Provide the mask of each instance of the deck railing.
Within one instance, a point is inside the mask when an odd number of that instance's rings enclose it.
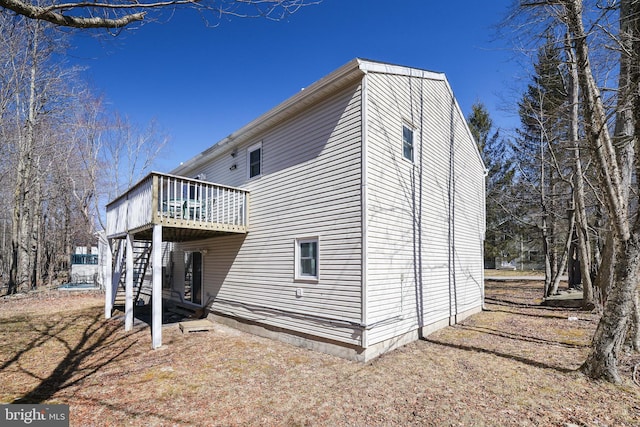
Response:
[[[154,224],[160,224],[168,226],[242,231],[248,226],[248,191],[241,189],[190,178],[152,172],[125,193],[107,205],[107,236],[113,237],[148,227]]]

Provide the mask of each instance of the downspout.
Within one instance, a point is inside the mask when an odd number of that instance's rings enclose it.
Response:
[[[417,222],[418,256],[417,260],[418,264],[417,269],[419,285],[416,289],[420,291],[419,299],[420,303],[418,308],[422,311],[418,315],[418,335],[420,339],[424,338],[423,334],[424,320],[424,294],[423,261],[423,244],[422,239],[423,235],[422,222],[423,194],[424,151],[423,137],[424,133],[424,79],[420,76],[420,109],[419,142],[419,155],[418,178],[418,198],[417,217],[413,220]],[[414,212],[416,211],[414,204]]]
[[[489,171],[485,166],[482,182],[482,225],[482,232],[480,241],[481,261],[481,268],[480,272],[481,282],[481,306],[483,311],[486,309],[485,304],[485,289],[484,282],[485,284],[484,261],[484,245],[486,237],[486,184]]]
[[[455,143],[454,132],[455,128],[454,123],[454,114],[455,100],[452,95],[451,101],[450,116],[450,133],[449,156],[449,170],[448,195],[449,209],[448,228],[449,250],[449,296],[450,324],[457,323],[458,306],[457,301],[457,289],[455,265],[455,166],[454,147]]]
[[[368,245],[367,232],[368,228],[367,207],[368,196],[367,191],[368,187],[367,170],[367,136],[368,132],[367,95],[367,83],[368,73],[364,70],[361,87],[361,324],[366,325],[368,320],[367,313],[367,276],[368,268],[367,264],[368,254]],[[361,344],[361,348],[368,348],[368,333],[366,328],[362,329]]]

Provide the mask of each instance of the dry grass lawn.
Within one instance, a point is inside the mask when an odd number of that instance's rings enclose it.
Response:
[[[367,426],[390,425],[478,426],[640,426],[640,389],[632,380],[632,370],[640,358],[628,354],[623,361],[624,384],[620,386],[591,381],[576,371],[585,357],[597,319],[594,313],[540,307],[537,299],[541,293],[539,282],[487,282],[487,309],[459,325],[442,330],[363,365],[254,336],[216,324],[215,331],[183,334],[174,325],[164,328],[164,348],[151,351],[149,326],[137,322],[132,333],[124,332],[121,318],[104,321],[101,296],[50,293],[28,298],[4,298],[0,303],[0,402],[44,402],[69,404],[72,426],[159,425],[229,426],[242,425],[346,425]]]

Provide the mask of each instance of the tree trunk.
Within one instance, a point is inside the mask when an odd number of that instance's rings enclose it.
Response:
[[[640,40],[640,2],[636,0],[635,1],[625,0],[621,4],[621,19],[624,23],[625,29],[631,41],[631,54],[628,62],[629,72],[629,86],[631,97],[630,103],[633,114],[634,132],[634,152],[640,152]],[[634,306],[631,329],[632,333],[630,339],[632,346],[636,351],[640,351],[640,298],[638,294],[639,290],[637,284],[634,291]],[[640,171],[640,165],[637,160],[635,163],[636,168],[635,175],[637,181]],[[636,228],[640,228],[640,218],[636,215]]]
[[[12,247],[12,262],[10,274],[9,291],[15,292],[24,286],[33,287],[35,279],[33,275],[34,257],[33,224],[36,207],[32,187],[35,167],[34,166],[37,111],[36,102],[37,69],[39,64],[38,53],[38,38],[40,29],[38,24],[34,24],[29,52],[31,56],[31,61],[29,67],[29,89],[27,107],[27,115],[24,136],[21,132],[17,135],[18,147],[17,153],[18,157],[14,193]],[[16,107],[17,123],[21,123],[20,114],[20,96],[16,93]]]
[[[30,46],[32,55],[30,71],[28,111],[28,116],[26,126],[26,142],[23,154],[27,159],[25,163],[27,167],[25,171],[25,176],[28,180],[23,180],[24,190],[28,196],[25,201],[27,207],[28,216],[23,216],[24,221],[23,236],[24,253],[25,257],[23,265],[24,273],[27,278],[30,289],[34,289],[36,285],[36,277],[35,272],[37,268],[37,218],[38,202],[36,186],[37,178],[35,177],[36,165],[36,155],[34,152],[35,147],[37,114],[36,109],[36,84],[38,61],[38,48],[39,25],[34,25],[33,38],[32,45]]]
[[[550,251],[549,238],[547,234],[547,221],[545,216],[543,216],[542,223],[542,240],[544,257],[545,267],[544,292],[544,297],[548,296],[551,289],[552,274],[551,267],[552,263],[550,257]]]
[[[633,300],[637,285],[638,269],[640,265],[640,252],[638,241],[640,223],[636,221],[633,230],[630,229],[625,191],[622,187],[622,174],[616,158],[616,152],[608,129],[602,98],[595,82],[590,65],[587,38],[582,21],[582,0],[564,0],[566,22],[574,43],[580,86],[583,96],[584,123],[587,139],[597,160],[605,194],[606,207],[618,244],[615,258],[617,262],[614,271],[614,281],[593,339],[591,351],[581,369],[592,378],[602,378],[618,383],[620,379],[616,365],[619,348],[626,334],[633,305]]]
[[[586,135],[597,160],[602,181],[607,210],[615,233],[621,240],[625,241],[630,238],[630,231],[627,205],[622,186],[622,177],[613,142],[607,126],[607,118],[601,96],[591,69],[586,35],[582,21],[582,0],[564,0],[566,11],[567,24],[575,45],[576,62],[579,73],[579,81],[583,96],[584,120]]]
[[[637,286],[637,281],[640,265],[640,248],[637,240],[634,236],[621,244],[622,252],[619,257],[619,262],[615,269],[616,281],[605,303],[603,315],[599,322],[593,339],[591,352],[580,369],[591,378],[602,378],[615,383],[620,383],[621,379],[617,369],[617,357],[629,327],[631,315],[634,308],[633,302]]]
[[[544,136],[542,130],[540,133],[540,201],[542,212],[541,228],[543,249],[545,266],[544,293],[544,297],[548,297],[551,288],[552,274],[552,264],[549,241],[548,214],[548,210],[546,196],[545,163]]]
[[[12,217],[12,234],[11,238],[12,258],[10,273],[9,288],[8,290],[10,294],[22,290],[24,286],[29,284],[29,254],[28,243],[30,216],[30,197],[28,185],[31,174],[30,142],[29,131],[29,123],[27,123],[27,129],[26,136],[20,133],[16,136],[18,144],[18,159],[15,184]],[[17,104],[21,104],[18,99]]]
[[[603,306],[609,295],[611,287],[614,281],[614,266],[616,265],[616,261],[615,257],[617,252],[616,248],[617,243],[611,230],[607,235],[604,244],[594,286],[600,294],[600,302]]]
[[[628,344],[630,348],[637,352],[640,351],[640,300],[637,287],[634,293],[633,306],[631,318],[631,323],[628,334],[627,339]]]
[[[71,240],[71,212],[69,207],[65,207],[64,212],[65,212],[64,221],[64,243],[65,253],[69,255],[73,253],[73,251]],[[70,261],[67,256],[66,267],[66,280],[71,280],[71,265]]]
[[[573,143],[574,159],[573,192],[574,206],[576,210],[576,226],[578,245],[578,260],[580,268],[580,276],[583,293],[583,309],[595,309],[595,303],[591,273],[591,249],[585,203],[584,180],[580,155],[579,136],[579,78],[574,53],[570,43],[569,33],[566,33],[566,50],[569,64],[571,111],[570,139]]]
[[[43,243],[42,234],[42,197],[40,184],[40,180],[36,179],[34,183],[35,188],[34,193],[34,200],[33,202],[35,207],[34,211],[31,236],[32,262],[33,262],[32,275],[31,279],[32,289],[34,289],[42,283],[42,275],[41,275],[43,252],[42,247]],[[39,166],[36,166],[35,170],[37,171]]]
[[[566,269],[568,259],[573,235],[574,235],[575,223],[575,211],[571,210],[569,218],[569,228],[567,233],[567,237],[563,254],[560,264],[556,270],[553,280],[552,285],[547,296],[557,294],[560,281],[561,281],[562,272]]]

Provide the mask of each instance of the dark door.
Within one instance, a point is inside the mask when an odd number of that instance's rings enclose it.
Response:
[[[202,254],[199,252],[194,252],[193,255],[192,266],[193,270],[192,289],[192,302],[196,304],[202,304]]]

